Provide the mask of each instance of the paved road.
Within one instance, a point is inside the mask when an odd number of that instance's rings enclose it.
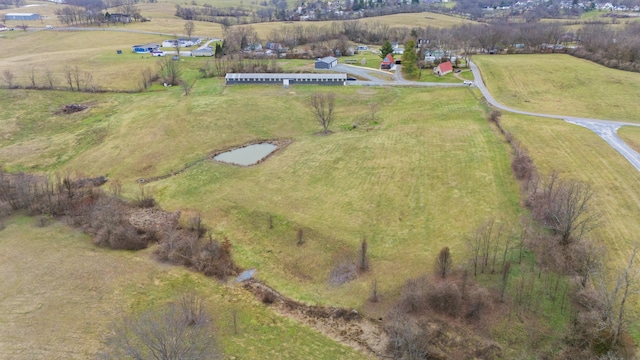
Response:
[[[514,113],[540,117],[550,118],[563,120],[569,123],[581,126],[590,129],[603,139],[614,149],[627,159],[639,172],[640,170],[640,154],[627,145],[624,141],[617,136],[617,130],[623,126],[640,126],[640,124],[616,121],[587,118],[577,117],[562,115],[537,113],[519,110],[503,105],[493,98],[487,89],[484,83],[480,72],[477,66],[472,62],[470,62],[470,67],[474,75],[474,85],[478,88],[489,103],[493,106],[502,110]]]
[[[395,74],[384,71],[368,68],[343,64],[339,64],[330,69],[333,71],[343,72],[361,78],[368,79],[364,80],[348,81],[348,85],[363,86],[406,86],[429,87],[462,87],[467,86],[462,83],[443,83],[410,81],[403,78],[401,72],[401,66],[396,66]],[[388,81],[379,77],[388,77]]]

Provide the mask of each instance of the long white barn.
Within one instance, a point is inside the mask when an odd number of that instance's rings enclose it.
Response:
[[[265,73],[227,73],[225,77],[226,85],[251,84],[278,84],[286,86],[298,84],[317,85],[346,85],[347,80],[347,76],[345,73],[333,74],[322,74],[308,73],[304,74],[298,73],[275,73],[271,74]]]

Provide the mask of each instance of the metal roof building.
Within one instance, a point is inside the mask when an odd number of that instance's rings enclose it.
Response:
[[[5,15],[5,20],[38,20],[40,19],[40,15],[35,13],[8,13],[6,14]]]
[[[290,85],[298,84],[331,85],[346,85],[347,77],[346,73],[332,74],[320,74],[308,73],[304,74],[296,73],[275,73],[271,74],[263,73],[227,73],[225,77],[226,85],[243,84],[281,84],[286,87]]]
[[[318,69],[330,69],[336,65],[337,65],[338,60],[334,57],[329,56],[319,59],[317,59],[315,63],[315,68]]]

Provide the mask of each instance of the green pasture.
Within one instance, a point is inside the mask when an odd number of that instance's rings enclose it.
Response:
[[[275,314],[247,292],[232,283],[226,285],[183,268],[161,264],[152,259],[152,249],[138,252],[114,251],[94,247],[87,236],[56,222],[44,227],[37,227],[35,219],[16,216],[2,220],[6,228],[0,231],[0,273],[3,281],[0,302],[0,357],[8,359],[79,359],[96,358],[96,353],[103,349],[102,339],[109,333],[111,324],[127,314],[179,299],[185,293],[192,292],[202,297],[213,318],[221,344],[227,358],[274,359],[328,358],[363,359],[363,355],[287,318]],[[237,328],[233,327],[233,311],[237,314]]]
[[[637,95],[640,91],[640,74],[612,69],[584,60],[561,54],[538,55],[473,56],[473,60],[480,68],[484,80],[491,94],[499,101],[508,106],[533,112],[577,116],[592,118],[639,122],[640,104],[637,100]]]
[[[607,245],[609,263],[611,267],[620,266],[627,262],[632,244],[638,240],[636,235],[640,230],[640,224],[635,220],[640,209],[640,191],[637,186],[640,174],[631,164],[594,133],[587,129],[558,120],[529,117],[503,113],[503,124],[528,149],[538,168],[544,174],[556,170],[563,178],[574,179],[590,184],[594,190],[594,208],[601,216],[601,224],[588,236]]]
[[[624,140],[626,144],[633,148],[635,151],[640,152],[640,128],[632,126],[626,126],[620,128],[617,133],[620,138]]]
[[[245,86],[223,87],[220,80],[199,80],[192,94],[185,97],[177,86],[165,91],[136,94],[81,94],[62,92],[5,91],[2,96],[3,108],[12,108],[11,116],[2,119],[1,163],[13,170],[69,171],[120,179],[131,195],[137,191],[136,178],[162,175],[177,170],[217,149],[229,148],[260,139],[292,139],[293,143],[259,166],[244,168],[204,161],[180,175],[148,185],[165,208],[199,210],[216,235],[233,240],[236,259],[244,267],[256,267],[260,277],[284,293],[306,301],[360,307],[368,296],[369,283],[377,277],[381,289],[393,297],[405,279],[428,270],[434,256],[444,246],[451,247],[460,263],[466,258],[465,238],[476,225],[493,217],[513,222],[519,211],[517,188],[509,169],[508,149],[487,125],[482,109],[468,89],[330,88],[338,97],[333,136],[319,136],[306,102],[311,91],[330,91],[313,87]],[[341,261],[352,261],[363,236],[369,241],[372,270],[345,286],[328,286],[329,274]],[[351,129],[353,123],[367,124],[363,119],[371,102],[380,104],[380,124]],[[62,104],[74,102],[92,105],[86,112],[65,116],[51,116]],[[306,239],[304,246],[295,246],[297,229],[303,229]],[[269,215],[274,219],[274,230],[265,230]],[[23,118],[27,108],[36,109]]]

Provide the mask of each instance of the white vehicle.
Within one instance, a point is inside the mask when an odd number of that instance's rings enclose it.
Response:
[[[470,80],[464,80],[464,85],[471,86],[473,85],[473,82]]]
[[[156,56],[160,57],[165,56],[165,52],[163,51],[157,50],[155,50],[151,52],[152,56]]]
[[[53,29],[53,26],[51,25],[47,25],[44,27],[48,30]]]

